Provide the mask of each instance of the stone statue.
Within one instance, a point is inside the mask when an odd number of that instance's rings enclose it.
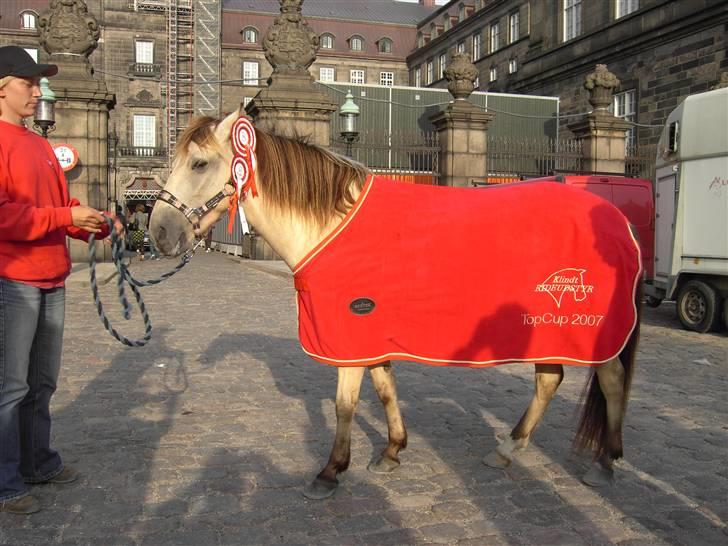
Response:
[[[606,64],[597,64],[594,72],[586,76],[584,87],[589,93],[589,102],[596,110],[605,110],[611,105],[613,90],[619,87],[620,81],[615,75],[608,70]]]
[[[83,56],[87,59],[97,46],[100,33],[99,25],[95,17],[89,14],[84,0],[51,0],[49,9],[41,15],[38,22],[40,37],[39,42],[49,54],[70,54]]]
[[[273,73],[288,73],[307,72],[307,68],[314,62],[319,46],[319,37],[309,26],[301,14],[303,0],[280,0],[281,8],[281,14],[277,17],[264,38],[263,43],[266,58],[273,68]]]
[[[456,99],[467,99],[474,90],[474,83],[479,74],[478,70],[470,60],[468,55],[464,52],[456,52],[452,54],[451,61],[443,72],[449,83],[447,88]]]

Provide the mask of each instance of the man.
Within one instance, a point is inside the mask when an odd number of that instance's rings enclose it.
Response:
[[[24,119],[33,117],[40,93],[39,77],[55,75],[59,69],[54,65],[37,64],[24,49],[14,46],[0,47],[0,511],[28,515],[41,509],[39,501],[29,493],[29,484],[67,484],[77,480],[79,472],[63,464],[59,454],[50,447],[50,399],[56,388],[61,360],[65,302],[64,280],[69,274],[71,265],[66,243],[66,235],[85,240],[91,232],[105,238],[109,230],[100,212],[70,199],[65,176],[48,142],[25,127]]]

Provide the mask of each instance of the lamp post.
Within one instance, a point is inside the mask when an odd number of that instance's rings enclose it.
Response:
[[[350,90],[348,90],[345,98],[346,100],[339,110],[339,114],[343,119],[343,129],[340,133],[342,139],[347,145],[347,156],[352,157],[352,146],[359,138],[359,133],[356,127],[356,119],[360,113],[359,107],[355,104]]]
[[[56,98],[55,94],[49,86],[49,82],[47,78],[43,77],[40,81],[41,98],[39,98],[34,119],[34,128],[40,131],[43,137],[47,138],[49,133],[55,129],[55,106]]]

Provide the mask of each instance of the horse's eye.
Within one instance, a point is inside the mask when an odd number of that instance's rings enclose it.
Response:
[[[193,161],[192,168],[194,170],[203,170],[208,164],[209,163],[205,160],[200,159]]]

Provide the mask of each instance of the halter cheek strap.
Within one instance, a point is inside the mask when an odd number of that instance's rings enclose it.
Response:
[[[231,181],[236,193],[231,198],[231,204],[229,211],[228,233],[232,233],[235,213],[237,211],[240,217],[243,233],[247,235],[250,231],[242,206],[238,203],[249,195],[257,198],[258,194],[255,175],[257,166],[255,154],[256,144],[256,136],[254,127],[248,118],[241,116],[234,123],[231,130],[231,141],[234,155],[231,164]]]
[[[203,216],[204,216],[219,204],[223,200],[230,197],[235,194],[235,187],[231,182],[227,182],[224,188],[201,206],[199,207],[189,207],[168,191],[162,189],[158,194],[157,199],[170,205],[181,212],[193,226],[193,229],[199,230],[199,223]]]

